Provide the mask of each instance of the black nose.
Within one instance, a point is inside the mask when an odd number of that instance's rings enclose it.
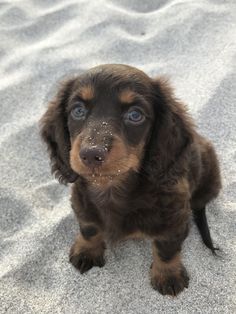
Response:
[[[99,166],[105,161],[106,155],[106,149],[100,146],[94,146],[92,147],[86,147],[81,149],[79,154],[81,159],[86,166],[93,167]]]

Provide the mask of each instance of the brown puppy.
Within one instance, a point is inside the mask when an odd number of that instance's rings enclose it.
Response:
[[[81,232],[71,249],[70,262],[83,273],[95,266],[104,266],[105,241],[113,242],[138,234],[153,240],[153,262],[151,268],[151,282],[153,287],[163,294],[176,295],[188,286],[189,279],[180,257],[181,246],[188,233],[189,219],[192,211],[204,243],[214,252],[205,214],[205,205],[218,195],[221,185],[218,161],[212,144],[197,133],[185,107],[175,98],[167,82],[160,78],[152,79],[140,70],[124,65],[103,65],[94,68],[79,76],[64,83],[41,120],[41,134],[48,147],[52,164],[52,170],[61,183],[73,182],[72,206],[79,221]]]

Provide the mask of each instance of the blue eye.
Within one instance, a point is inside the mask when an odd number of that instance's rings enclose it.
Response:
[[[134,110],[128,112],[127,115],[127,119],[129,122],[136,123],[140,123],[144,121],[145,117],[142,112],[141,113],[138,109],[134,109]]]
[[[87,111],[87,110],[84,104],[79,102],[76,106],[76,107],[73,108],[71,112],[72,117],[76,120],[81,120],[85,118]]]

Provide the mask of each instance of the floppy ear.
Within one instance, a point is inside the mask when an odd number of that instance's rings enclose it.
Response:
[[[187,112],[186,107],[174,97],[173,92],[167,80],[163,78],[158,78],[152,81],[153,91],[152,100],[155,118],[150,138],[147,149],[147,153],[148,155],[145,161],[145,165],[146,171],[151,175],[154,169],[158,171],[159,176],[165,176],[171,167],[185,158],[191,143],[192,143],[194,134],[194,126],[192,121]]]
[[[69,131],[67,125],[67,116],[65,108],[67,102],[73,86],[74,80],[71,79],[63,83],[56,96],[55,99],[50,102],[47,110],[40,120],[41,134],[42,138],[47,145],[47,146],[51,161],[51,170],[55,175],[59,182],[65,184],[69,182],[72,183],[77,179],[78,175],[71,168],[69,160],[69,154],[71,147],[70,142]]]

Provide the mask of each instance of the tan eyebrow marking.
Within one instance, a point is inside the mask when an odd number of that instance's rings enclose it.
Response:
[[[136,93],[133,91],[129,89],[127,89],[125,90],[120,92],[119,97],[119,98],[122,103],[126,103],[129,104],[133,102],[136,96]]]
[[[89,84],[89,85],[82,86],[80,90],[80,94],[82,99],[87,100],[91,100],[94,96],[94,88],[93,86]]]

